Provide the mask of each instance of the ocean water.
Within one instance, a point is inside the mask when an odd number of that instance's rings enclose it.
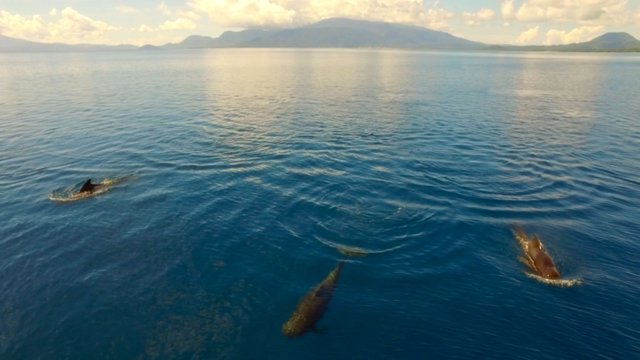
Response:
[[[243,50],[127,52],[81,54],[0,54],[0,359],[632,359],[640,354],[640,56],[629,54],[434,53],[381,50]],[[347,261],[332,300],[316,331],[287,340],[280,330],[302,296],[322,280],[341,258]],[[526,275],[512,231],[514,224],[539,235],[564,277],[581,281],[580,286],[551,287]],[[82,184],[87,178],[127,180],[92,198],[63,203],[48,198]],[[368,256],[346,257],[335,250],[340,246],[360,247]]]

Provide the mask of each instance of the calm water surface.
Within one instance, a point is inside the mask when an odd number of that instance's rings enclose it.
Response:
[[[373,359],[482,358],[505,359],[630,359],[640,354],[640,56],[595,54],[459,54],[382,51],[310,50],[215,50],[207,51],[76,54],[0,54],[0,359]],[[334,248],[340,244],[369,250],[369,256],[348,259],[330,308],[319,325],[321,331],[288,341],[280,329],[303,294],[324,277],[342,257]],[[564,276],[583,280],[581,286],[560,288],[543,285],[526,276],[510,229],[516,223],[539,234]],[[82,182],[129,175],[133,177],[102,196],[60,205],[49,200],[48,194]]]

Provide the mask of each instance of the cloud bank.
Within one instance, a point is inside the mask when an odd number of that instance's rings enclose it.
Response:
[[[523,32],[517,37],[516,42],[518,44],[525,45],[534,43],[535,41],[538,37],[540,28],[539,26],[535,26]]]
[[[506,20],[517,20],[523,22],[572,22],[584,25],[619,25],[627,23],[631,20],[630,13],[627,7],[628,0],[529,0],[517,2],[514,0],[503,0],[501,4],[501,11],[502,17]]]
[[[435,1],[429,6],[425,6],[421,0],[286,0],[188,0],[188,5],[196,11],[206,14],[215,23],[224,27],[286,27],[302,25],[333,17],[341,17],[412,24],[438,29],[443,29],[449,27],[449,20],[455,15],[440,6],[439,1]]]
[[[568,31],[551,29],[547,32],[544,44],[548,45],[561,44],[568,44],[589,41],[605,32],[605,26],[581,26]]]
[[[7,11],[0,10],[0,33],[8,36],[46,42],[62,42],[70,44],[88,42],[103,42],[106,33],[121,29],[102,21],[95,20],[78,12],[69,6],[60,11],[52,9],[49,14],[54,20],[46,21],[41,15],[34,15],[30,17],[26,17],[19,14],[12,14]]]
[[[462,16],[466,24],[471,25],[476,25],[485,22],[493,20],[495,17],[495,11],[487,8],[483,8],[474,13],[475,12],[463,12]]]

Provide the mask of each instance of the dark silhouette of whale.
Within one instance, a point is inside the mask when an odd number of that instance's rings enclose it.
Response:
[[[517,227],[514,230],[514,234],[522,249],[523,253],[522,262],[529,267],[534,274],[547,279],[560,279],[560,275],[552,259],[546,251],[537,234],[532,237],[527,236],[523,229]]]
[[[91,193],[96,190],[104,186],[103,184],[93,184],[91,180],[92,179],[88,179],[83,185],[79,191],[79,193]]]
[[[62,203],[71,202],[89,198],[98,195],[106,193],[114,186],[136,178],[136,175],[126,175],[126,176],[111,178],[104,178],[98,183],[93,183],[91,179],[86,180],[79,189],[74,185],[63,189],[59,189],[54,191],[48,195],[49,199],[55,202]]]
[[[310,330],[314,330],[316,322],[319,321],[325,312],[330,302],[338,280],[341,271],[345,261],[339,261],[334,269],[328,274],[326,278],[315,287],[300,300],[295,310],[291,315],[288,321],[283,324],[282,331],[285,336],[292,338],[301,335]]]

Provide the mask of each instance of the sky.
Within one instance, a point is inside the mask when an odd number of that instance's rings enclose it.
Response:
[[[154,45],[176,42],[195,34],[215,37],[228,30],[235,31],[248,28],[290,28],[312,23],[331,17],[340,17],[411,24],[448,32],[466,39],[495,44],[562,44],[587,41],[606,32],[625,31],[640,39],[640,0],[341,0],[98,0],[0,0],[0,35],[42,42]]]

